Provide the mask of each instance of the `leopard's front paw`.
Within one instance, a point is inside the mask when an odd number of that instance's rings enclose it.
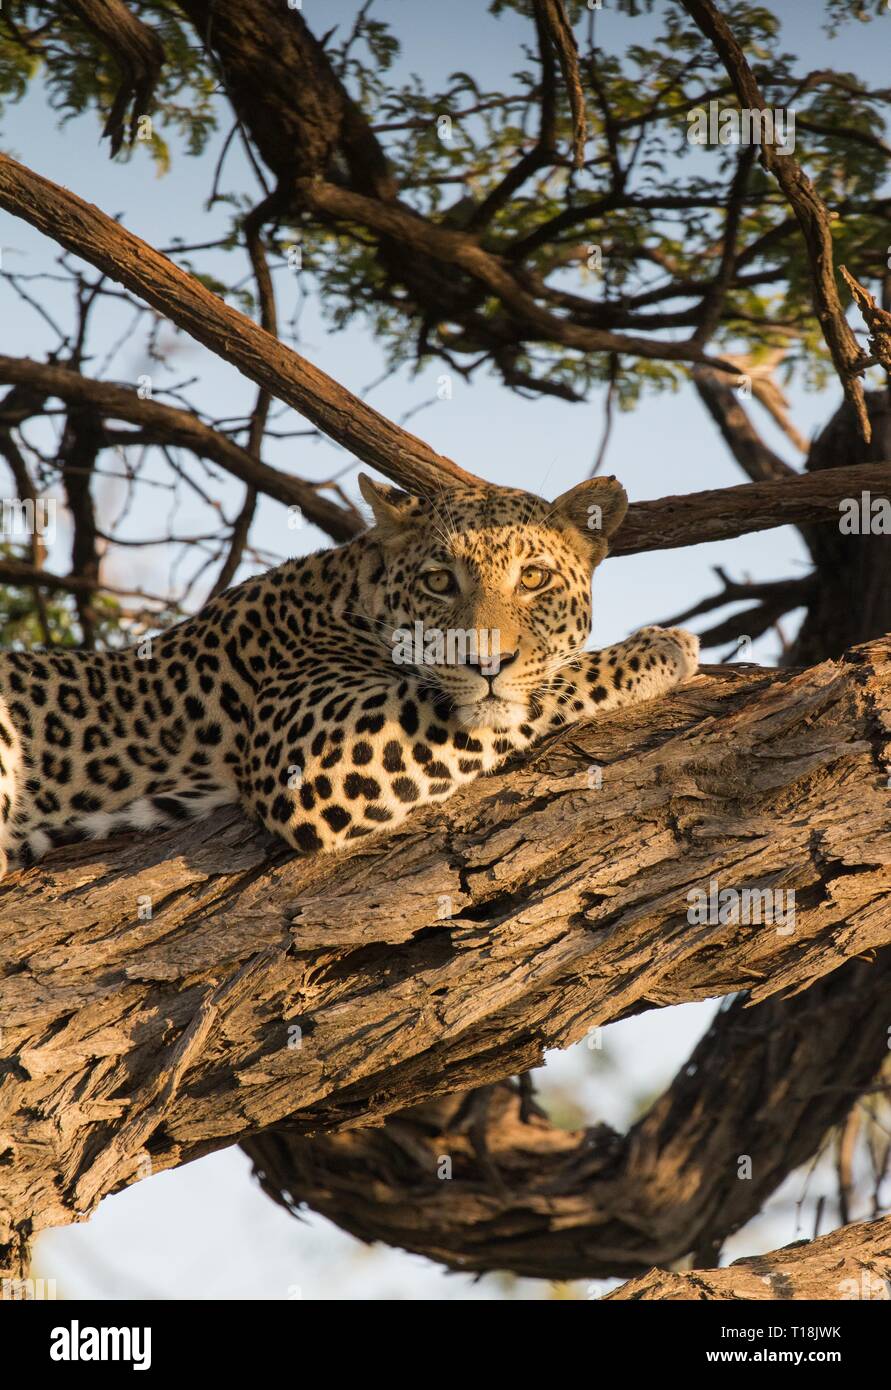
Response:
[[[655,625],[641,629],[639,636],[649,638],[652,644],[651,651],[667,657],[675,669],[678,683],[685,681],[697,672],[699,668],[700,641],[697,635],[682,628],[662,628]]]

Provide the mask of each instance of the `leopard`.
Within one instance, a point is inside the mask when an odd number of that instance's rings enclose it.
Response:
[[[480,483],[431,489],[392,487],[361,473],[358,486],[370,510],[369,525],[346,543],[286,562],[224,590],[194,615],[128,647],[98,650],[68,647],[6,651],[0,658],[0,872],[32,864],[54,847],[78,840],[168,828],[235,803],[299,855],[333,851],[369,834],[397,827],[418,806],[440,802],[570,723],[664,694],[696,674],[699,641],[684,629],[649,626],[604,650],[587,649],[593,618],[593,578],[626,514],[628,495],[615,477],[591,477],[549,502],[523,489]]]

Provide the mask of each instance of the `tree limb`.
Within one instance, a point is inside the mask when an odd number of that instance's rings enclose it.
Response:
[[[387,419],[206,289],[203,285],[97,209],[0,154],[0,203],[133,291],[260,386],[298,410],[332,438],[406,488],[437,493],[443,486],[481,481]],[[630,553],[640,546],[640,528],[651,526],[674,537],[661,545],[687,545],[693,532],[698,540],[717,539],[803,520],[828,519],[838,511],[839,482],[846,483],[839,468],[833,483],[824,478],[812,493],[815,479],[797,478],[759,485],[759,492],[731,489],[713,494],[716,504],[704,530],[699,529],[700,503],[687,498],[641,503],[625,522],[613,552]],[[876,465],[875,487],[887,486],[887,465]],[[865,467],[859,470],[856,491],[874,484]],[[726,503],[732,518],[729,522],[717,514]],[[743,514],[750,506],[754,513],[743,523]]]
[[[813,1241],[799,1241],[768,1254],[736,1260],[726,1268],[676,1272],[655,1269],[607,1295],[608,1300],[821,1300],[852,1300],[887,1301],[891,1296],[891,1217],[880,1220],[851,1224]]]
[[[863,354],[844,313],[835,279],[830,213],[811,182],[791,154],[780,154],[772,143],[765,141],[760,144],[760,159],[766,170],[774,175],[796,216],[804,238],[810,263],[814,302],[825,340],[845,394],[855,410],[862,438],[869,443],[871,428],[859,374],[863,369]],[[684,8],[704,35],[711,41],[732,82],[741,108],[760,111],[766,109],[766,103],[742,49],[722,14],[710,0],[681,0]]]
[[[702,645],[706,647],[748,636],[752,640],[769,630],[784,615],[798,607],[805,606],[816,596],[817,580],[813,572],[793,579],[774,581],[733,581],[722,567],[716,566],[715,571],[721,582],[721,590],[701,600],[679,614],[661,622],[661,626],[678,626],[692,618],[738,601],[751,601],[755,606],[739,611],[713,628],[699,634]]]
[[[96,579],[75,574],[59,575],[19,560],[5,558],[0,560],[0,582],[20,586],[29,586],[53,592],[64,592],[76,595],[92,596],[100,588],[106,593],[122,597],[153,598],[144,591],[124,589],[100,582]],[[162,599],[156,597],[155,602],[162,603]]]
[[[631,503],[622,528],[611,541],[611,554],[622,555],[720,540],[791,524],[838,521],[840,500],[871,490],[877,495],[891,493],[891,463],[872,462],[767,481]],[[134,390],[89,378],[65,368],[0,355],[0,381],[32,384],[67,401],[94,404],[105,416],[129,421],[218,462],[235,476],[282,502],[301,506],[308,517],[336,540],[348,539],[362,528],[359,519],[320,495],[311,485],[273,469],[187,411],[139,397]],[[283,397],[285,388],[275,357],[269,367],[273,394]],[[401,463],[392,467],[380,462],[380,471],[409,486]]]
[[[286,1123],[243,1142],[265,1192],[290,1212],[307,1205],[363,1241],[381,1240],[465,1271],[511,1270],[517,1274],[553,1279],[628,1275],[677,1260],[694,1250],[715,1248],[756,1214],[784,1179],[817,1151],[828,1129],[841,1121],[887,1057],[887,1001],[891,969],[891,950],[885,949],[873,963],[854,961],[789,1000],[769,999],[752,1007],[744,996],[720,1013],[668,1088],[625,1136],[602,1124],[574,1133],[557,1127],[535,1112],[524,1116],[521,1096],[508,1081],[399,1113],[383,1125],[308,1138]],[[751,1177],[740,1177],[740,1158],[751,1158]],[[442,1158],[451,1159],[451,1178],[441,1179]]]
[[[277,308],[274,289],[262,236],[262,228],[267,214],[272,212],[276,204],[274,198],[258,205],[245,219],[244,230],[246,245],[252,266],[260,309],[261,326],[272,335],[278,337]],[[225,591],[233,580],[239,569],[258,501],[258,493],[255,487],[249,485],[242,507],[234,525],[227,555],[210,592],[211,598]],[[270,392],[262,388],[258,392],[250,420],[247,451],[253,459],[260,461],[271,400]]]
[[[722,539],[790,524],[839,521],[842,498],[860,498],[861,491],[871,491],[877,496],[891,496],[891,462],[869,462],[775,480],[633,503],[619,532],[610,540],[611,555],[631,554],[642,550],[673,548]]]
[[[584,166],[587,125],[584,94],[580,75],[577,43],[572,28],[561,0],[536,0],[533,9],[556,52],[568,94],[573,125],[572,145],[574,166],[579,169]]]
[[[325,175],[336,152],[342,153],[356,187],[369,194],[384,198],[392,196],[396,186],[385,155],[373,131],[331,67],[327,54],[310,30],[298,8],[273,7],[251,0],[181,0],[180,7],[188,16],[205,48],[213,55],[224,76],[227,95],[265,163],[282,183],[295,177]]]
[[[508,312],[499,326],[510,345],[525,340],[558,343],[583,351],[608,351],[655,360],[704,363],[718,370],[732,370],[720,358],[707,355],[694,338],[682,342],[613,333],[573,318],[553,313],[528,292],[514,270],[512,246],[501,256],[484,246],[476,228],[493,210],[487,197],[467,228],[459,229],[423,216],[397,197],[398,187],[375,137],[300,15],[271,12],[254,0],[185,0],[183,7],[220,66],[236,108],[277,179],[279,196],[293,216],[309,211],[324,223],[351,224],[369,229],[379,241],[382,262],[389,275],[409,285],[413,297],[430,317],[447,318],[446,306],[455,300],[454,279],[442,267],[456,267],[470,281],[469,296],[463,294],[459,318],[467,325],[472,306],[486,292],[499,297]],[[569,88],[576,156],[584,137],[584,101],[573,34],[559,0],[542,0],[535,17],[555,46]],[[526,178],[539,153],[524,154],[492,193],[496,203]],[[334,151],[339,149],[349,170],[349,187],[333,166]],[[616,313],[615,307],[584,301],[587,314]],[[476,318],[474,327],[492,335],[496,321]],[[500,347],[497,331],[487,348]],[[702,284],[695,289],[708,294],[712,287]]]
[[[135,389],[93,379],[67,367],[0,355],[0,382],[34,385],[45,393],[72,404],[88,405],[105,418],[124,420],[142,427],[155,441],[180,446],[213,461],[247,484],[287,505],[298,505],[306,517],[336,541],[347,541],[364,529],[361,517],[330,501],[308,482],[285,474],[261,461],[224,434],[203,422],[196,414],[139,396]]]
[[[154,91],[160,77],[165,58],[164,48],[155,31],[138,19],[121,0],[70,0],[70,7],[87,27],[113,55],[121,74],[121,83],[108,116],[102,136],[109,136],[111,156],[117,154],[123,143],[127,109],[132,105],[129,134],[131,142],[135,137],[139,117],[151,112]]]
[[[752,423],[730,381],[722,375],[705,368],[694,368],[692,375],[697,392],[717,426],[732,455],[751,481],[761,481],[795,476],[794,470],[767,445]]]
[[[891,571],[888,536],[869,526],[856,528],[859,533],[845,534],[839,526],[803,526],[802,535],[815,565],[818,582],[803,623],[788,656],[789,665],[805,665],[840,654],[845,648],[891,630]],[[891,391],[870,391],[865,398],[873,432],[870,444],[864,446],[851,405],[846,399],[812,442],[806,465],[808,477],[826,477],[864,469],[862,485],[854,481],[847,496],[868,509],[872,499],[891,499],[888,483],[877,487],[865,478],[873,460],[891,457]]]
[[[852,296],[863,317],[869,336],[869,346],[873,359],[883,367],[887,373],[891,374],[891,313],[877,305],[874,298],[843,265],[839,267],[840,273],[848,286]]]
[[[403,486],[437,494],[446,484],[477,483],[481,481],[388,419],[225,302],[138,237],[71,192],[41,177],[0,153],[0,206],[20,217],[127,288],[212,351],[227,360],[244,375],[297,410],[332,439]]]
[[[527,337],[585,351],[616,352],[648,359],[704,364],[718,370],[734,373],[738,370],[721,358],[706,353],[695,339],[674,341],[613,332],[583,324],[551,312],[525,290],[506,259],[484,248],[476,237],[429,222],[395,199],[385,203],[317,178],[298,180],[296,187],[301,205],[318,215],[363,226],[399,242],[404,247],[465,271],[501,299],[513,318],[523,324]]]
[[[379,1122],[396,1111],[532,1068],[547,1047],[564,1047],[598,1025],[657,1006],[749,989],[752,1002],[789,996],[891,943],[891,844],[886,763],[891,759],[891,638],[802,673],[764,671],[701,676],[671,697],[570,729],[509,774],[479,781],[442,809],[425,810],[396,833],[345,855],[299,860],[232,812],[121,848],[73,847],[0,883],[0,1023],[3,1029],[0,1141],[4,1175],[0,1232],[7,1267],[20,1267],[31,1233],[87,1215],[102,1196],[138,1178],[244,1139],[284,1120],[305,1136]],[[797,914],[790,935],[772,925],[690,925],[687,894],[712,880],[796,892]]]

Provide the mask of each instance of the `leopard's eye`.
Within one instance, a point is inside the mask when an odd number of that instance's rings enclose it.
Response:
[[[541,566],[532,565],[524,568],[520,576],[520,583],[523,589],[529,592],[539,591],[547,586],[551,576],[549,571]]]
[[[437,596],[443,596],[454,592],[456,588],[455,576],[447,569],[433,569],[425,572],[422,576],[422,582],[429,592]]]

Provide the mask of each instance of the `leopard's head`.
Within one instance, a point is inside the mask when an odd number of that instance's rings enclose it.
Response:
[[[413,496],[361,477],[361,493],[373,511],[375,524],[370,536],[383,559],[383,571],[365,585],[361,603],[382,639],[391,645],[394,663],[409,667],[449,700],[466,728],[515,729],[537,714],[537,699],[567,661],[583,649],[591,628],[591,579],[627,509],[626,492],[613,477],[593,478],[549,502],[521,490],[484,486],[450,490],[436,497]]]

